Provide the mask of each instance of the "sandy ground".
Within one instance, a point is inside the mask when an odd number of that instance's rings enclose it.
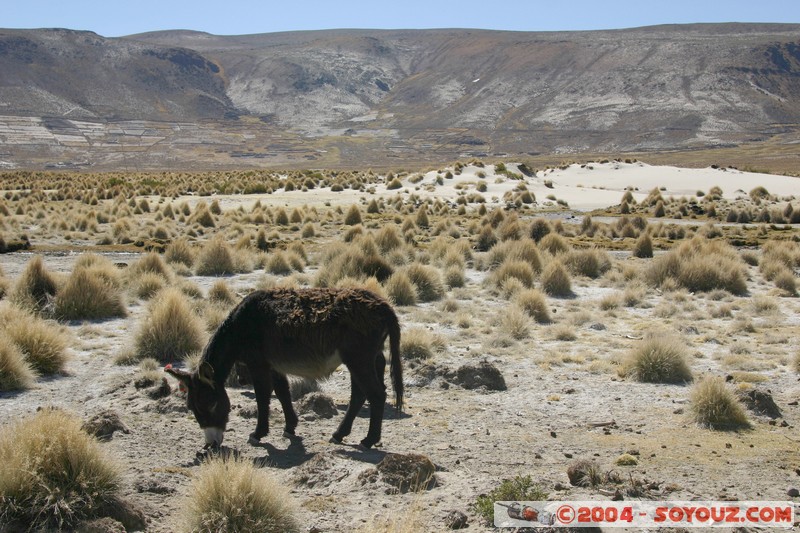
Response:
[[[445,309],[442,302],[397,308],[403,329],[424,328],[445,339],[445,350],[428,361],[434,370],[425,373],[406,360],[406,411],[398,417],[388,405],[381,447],[364,453],[353,446],[367,433],[366,408],[357,420],[350,440],[342,446],[327,442],[344,412],[349,395],[349,377],[342,367],[320,388],[334,399],[340,413],[331,419],[302,414],[297,439],[290,441],[274,430],[257,448],[247,444],[247,435],[255,427],[253,393],[245,388],[229,388],[233,409],[225,444],[258,463],[291,490],[301,521],[309,531],[327,532],[372,529],[386,519],[398,519],[423,531],[445,531],[445,515],[455,509],[469,516],[467,531],[492,530],[471,509],[475,499],[515,475],[531,475],[554,500],[608,500],[610,495],[594,489],[571,487],[566,468],[577,459],[595,460],[604,471],[616,471],[622,480],[649,483],[648,498],[676,500],[790,500],[786,490],[800,486],[800,382],[792,364],[800,331],[800,301],[779,297],[754,266],[749,268],[748,295],[743,297],[648,291],[636,306],[602,310],[600,301],[625,289],[620,280],[575,278],[573,298],[548,298],[554,323],[545,326],[531,322],[529,337],[516,341],[499,333],[499,323],[509,302],[482,283],[487,272],[468,267],[466,286],[447,294],[456,310]],[[156,401],[133,386],[137,368],[112,364],[113,356],[131,347],[138,323],[146,316],[146,303],[130,298],[128,318],[67,326],[74,339],[65,375],[41,380],[35,389],[20,393],[0,393],[0,420],[4,423],[32,413],[40,406],[57,405],[86,418],[107,408],[117,412],[130,430],[101,445],[121,459],[125,473],[123,495],[147,513],[150,532],[179,531],[186,490],[197,467],[195,454],[203,444],[202,434],[177,393]],[[770,391],[783,416],[776,421],[751,413],[752,431],[721,432],[698,428],[687,415],[690,386],[642,384],[619,378],[614,365],[649,331],[660,328],[676,331],[688,347],[694,375],[748,372],[758,376],[757,388]],[[658,168],[641,164],[608,163],[550,171],[528,180],[529,189],[542,199],[551,192],[577,210],[617,204],[626,187],[633,186],[643,198],[653,187],[666,187],[662,195],[690,195],[718,184],[731,199],[760,183],[775,195],[800,193],[796,178],[756,175],[731,170]],[[413,494],[388,494],[384,482],[364,482],[363,475],[389,453],[426,454],[437,467],[435,487]],[[501,370],[507,391],[468,390],[445,380],[441,374],[484,360]],[[342,195],[320,192],[270,197],[287,205],[342,202]],[[16,279],[31,255],[19,253],[0,256],[0,264],[8,278]],[[224,279],[241,296],[258,284],[264,273],[257,271]],[[69,272],[76,254],[46,255],[44,264],[52,271]],[[757,295],[775,300],[775,309],[756,311],[751,302]],[[441,186],[427,193],[424,186],[435,173],[408,191],[440,197],[446,192]],[[647,263],[623,253],[613,256],[616,263],[643,267]],[[617,466],[614,460],[627,451],[639,459],[636,466]],[[485,196],[501,199],[507,183],[491,183]],[[272,428],[282,428],[280,406],[273,401]],[[744,344],[748,356],[731,363],[730,353]],[[191,277],[205,292],[217,278]],[[727,303],[732,315],[713,318],[711,312]],[[558,328],[572,330],[575,340],[557,340]],[[478,179],[472,167],[451,182]],[[111,255],[115,262],[132,262],[134,255]],[[223,210],[235,201],[222,198]],[[468,328],[457,323],[466,315]]]

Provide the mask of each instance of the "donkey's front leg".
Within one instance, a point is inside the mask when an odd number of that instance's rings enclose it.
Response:
[[[261,438],[267,435],[269,431],[269,406],[273,385],[270,369],[258,369],[257,371],[251,368],[251,372],[257,405],[257,423],[255,431],[249,435],[249,443],[254,445],[259,443]]]
[[[285,375],[273,371],[272,376],[275,393],[281,404],[284,413],[285,423],[284,436],[294,436],[298,422],[298,418],[293,408],[289,383]]]

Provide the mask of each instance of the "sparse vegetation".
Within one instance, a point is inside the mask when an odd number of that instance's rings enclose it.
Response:
[[[266,469],[257,469],[248,461],[232,458],[228,459],[218,458],[202,464],[191,485],[184,515],[185,532],[220,531],[266,533],[284,533],[299,532],[301,528],[294,505],[287,490],[277,480],[271,479]]]
[[[117,504],[120,481],[120,467],[99,446],[96,441],[81,429],[81,422],[77,417],[57,409],[43,409],[34,416],[14,423],[0,433],[0,529],[6,531],[39,530],[45,528],[71,530],[80,520],[104,515],[108,508]]]
[[[686,348],[682,341],[673,335],[662,332],[650,333],[631,350],[623,363],[622,370],[624,374],[638,381],[653,383],[684,383],[692,380],[692,373],[687,361]]]
[[[183,293],[174,288],[168,288],[157,295],[151,303],[148,316],[140,326],[135,338],[135,354],[137,359],[151,358],[167,363],[179,360],[185,356],[202,348],[204,340],[202,327],[197,316],[193,312]]]
[[[690,396],[690,408],[694,421],[702,426],[719,430],[732,430],[750,427],[750,423],[740,403],[721,378],[714,376],[706,376],[693,386]]]

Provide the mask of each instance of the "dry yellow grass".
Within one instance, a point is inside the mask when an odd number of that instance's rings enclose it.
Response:
[[[202,532],[216,532],[289,533],[301,531],[294,504],[285,488],[268,474],[268,470],[255,468],[248,460],[232,459],[215,459],[202,464],[190,487],[184,514],[184,531],[193,533]]]
[[[34,416],[5,427],[0,436],[0,531],[36,530],[54,528],[69,530],[80,520],[94,516],[104,508],[116,501],[121,469],[98,445],[96,441],[81,429],[81,420],[61,410],[43,409]]]
[[[13,306],[5,304],[0,306],[0,333],[21,351],[29,365],[37,372],[41,374],[50,374],[62,372],[69,358],[67,347],[70,341],[70,336],[63,328],[53,321],[46,320]]]
[[[204,340],[203,330],[199,319],[194,313],[182,292],[175,288],[168,288],[156,295],[151,303],[148,316],[140,326],[135,338],[135,352],[138,359],[151,358],[164,362],[172,362],[202,348]]]
[[[20,390],[30,388],[35,382],[36,374],[26,360],[24,355],[18,346],[17,346],[4,336],[0,336],[0,391],[5,391]]]

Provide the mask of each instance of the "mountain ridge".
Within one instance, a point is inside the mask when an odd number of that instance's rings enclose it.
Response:
[[[404,154],[525,153],[692,149],[701,146],[721,146],[767,139],[796,129],[800,121],[800,25],[727,23],[679,25],[573,32],[522,32],[472,29],[358,30],[341,29],[224,36],[189,30],[169,30],[107,39],[92,32],[62,29],[0,30],[0,117],[72,120],[98,124],[100,130],[117,121],[148,121],[167,132],[169,124],[194,124],[207,129],[209,150],[229,155],[235,152],[255,164],[281,163],[288,152],[326,153],[353,162],[366,158],[365,149],[403,160]],[[15,144],[5,142],[0,118],[0,159],[19,166],[36,163],[24,157],[35,150],[14,133]],[[80,127],[76,135],[86,138],[86,161],[106,160],[113,147],[107,130],[96,144]],[[79,149],[50,140],[48,158],[80,156]],[[189,143],[161,132],[157,144]],[[145,153],[156,163],[163,145]],[[283,157],[272,158],[269,146]]]

